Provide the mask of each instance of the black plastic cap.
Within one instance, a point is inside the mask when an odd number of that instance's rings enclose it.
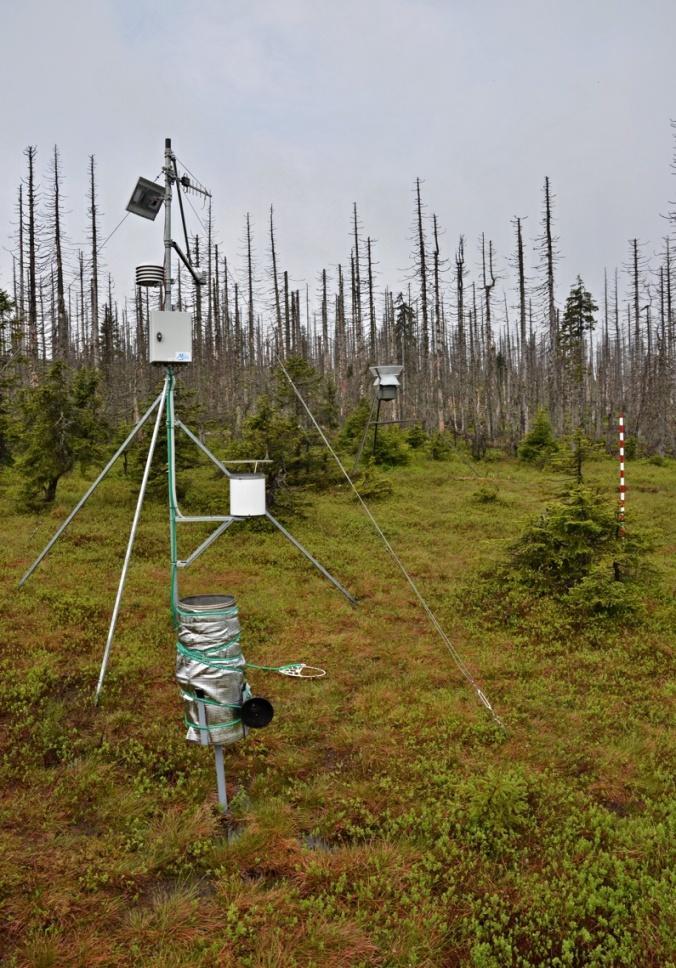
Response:
[[[242,722],[249,728],[262,728],[268,725],[271,721],[274,714],[274,710],[272,705],[268,700],[261,697],[252,697],[242,705],[240,714]]]

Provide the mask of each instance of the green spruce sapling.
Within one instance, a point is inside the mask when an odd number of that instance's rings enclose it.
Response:
[[[99,377],[95,371],[83,367],[72,374],[61,360],[51,363],[39,384],[25,391],[21,403],[19,441],[20,454],[19,469],[23,479],[21,498],[23,507],[36,512],[54,502],[59,479],[79,464],[82,471],[99,458],[101,446],[108,432],[101,412],[101,399],[98,391]]]

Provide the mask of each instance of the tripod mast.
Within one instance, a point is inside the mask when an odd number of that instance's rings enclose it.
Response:
[[[171,147],[171,138],[165,138],[164,166],[163,170],[165,175],[164,216],[164,290],[163,309],[168,311],[172,310],[171,290],[172,290],[171,267],[172,237],[171,231],[172,171],[173,154]]]

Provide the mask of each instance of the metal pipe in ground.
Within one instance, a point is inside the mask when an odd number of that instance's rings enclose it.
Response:
[[[226,782],[224,766],[224,753],[222,744],[215,744],[214,749],[217,784],[218,800],[220,808],[224,812],[228,811],[228,806]]]

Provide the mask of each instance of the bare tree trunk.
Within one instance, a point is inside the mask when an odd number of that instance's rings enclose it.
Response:
[[[207,369],[207,375],[210,374],[214,356],[214,314],[213,310],[212,273],[212,217],[211,200],[209,202],[207,225],[207,313],[205,331],[205,361]]]
[[[290,316],[289,297],[288,272],[285,270],[283,274],[284,290],[284,353],[287,357],[292,353]]]
[[[219,248],[217,243],[214,248],[214,275],[212,301],[214,317],[214,342],[215,358],[219,366],[223,358],[223,330],[221,314],[220,297],[219,253]],[[217,369],[218,376],[220,377],[220,369]]]
[[[242,330],[239,303],[239,285],[235,282],[234,291],[234,339],[235,349],[236,371],[241,367],[242,361],[243,349]]]
[[[90,191],[89,206],[92,257],[91,276],[91,302],[90,341],[92,362],[96,365],[98,361],[99,327],[99,302],[98,269],[97,215],[95,180],[95,162],[94,155],[90,155]]]
[[[278,282],[277,259],[274,233],[273,212],[273,208],[271,204],[270,209],[270,245],[272,269],[274,302],[275,308],[276,337],[279,355],[284,355],[285,351],[285,344],[284,333],[282,327],[282,318],[279,286]]]
[[[667,336],[668,357],[670,358],[673,350],[674,338],[674,317],[672,303],[672,285],[671,281],[672,273],[671,255],[670,248],[670,240],[668,236],[665,239],[665,263],[666,287]]]
[[[322,320],[322,344],[324,367],[330,366],[329,338],[328,333],[328,305],[327,282],[327,274],[325,269],[322,269],[322,276],[321,316]]]
[[[37,244],[36,211],[37,192],[35,184],[35,164],[36,150],[35,146],[28,146],[24,152],[28,161],[28,307],[28,353],[30,361],[34,365],[38,358],[38,310],[37,287]]]
[[[426,247],[424,235],[420,183],[420,179],[416,178],[416,206],[418,241],[418,267],[420,283],[420,289],[422,316],[422,349],[423,359],[427,362],[429,351],[429,321],[427,291],[427,276]]]
[[[247,354],[249,366],[253,368],[255,361],[254,307],[253,276],[252,245],[252,239],[250,217],[248,212],[246,218],[247,271],[248,293],[248,339]]]
[[[541,240],[545,262],[545,288],[547,311],[549,346],[549,361],[547,366],[549,394],[549,409],[551,418],[560,431],[561,425],[558,416],[560,411],[559,386],[560,357],[559,344],[558,317],[556,309],[555,292],[555,242],[553,231],[552,197],[550,187],[549,177],[545,177],[544,191],[545,195],[545,209],[543,219],[544,236]]]
[[[223,257],[223,332],[224,354],[232,351],[230,310],[229,295],[229,273],[227,257]]]
[[[355,333],[356,355],[359,360],[363,355],[363,329],[361,283],[358,215],[356,202],[353,202],[353,223],[354,255],[352,265],[353,293],[353,322]]]
[[[343,365],[345,361],[345,318],[344,295],[344,283],[342,265],[338,264],[338,290],[336,308],[334,351],[335,356],[334,363],[335,368],[338,378],[342,378],[341,387],[342,391],[341,400],[344,398],[345,388]]]
[[[493,439],[495,430],[494,423],[493,400],[494,359],[495,351],[491,317],[491,295],[497,281],[493,266],[493,258],[492,241],[489,239],[488,266],[488,274],[487,269],[485,247],[485,238],[482,232],[482,285],[484,292],[484,307],[485,315],[484,324],[486,361],[485,384],[485,393],[487,420],[487,428],[489,437]]]
[[[87,358],[88,346],[88,330],[86,314],[85,289],[84,280],[84,255],[81,249],[78,253],[79,273],[79,296],[81,327],[80,325],[81,336],[80,355],[85,359]]]
[[[526,389],[529,377],[528,369],[527,336],[526,328],[527,318],[526,291],[524,254],[521,218],[516,217],[517,237],[517,249],[516,258],[518,278],[519,304],[519,391],[520,429],[521,435],[526,432],[528,425],[528,409],[526,395]]]
[[[437,217],[434,213],[433,220],[434,254],[434,338],[435,354],[434,358],[437,422],[438,431],[442,434],[445,429],[443,388],[442,384],[443,368],[443,354],[444,350],[441,325],[441,304],[440,281],[439,252]]]
[[[40,353],[43,361],[47,360],[47,348],[46,343],[45,320],[43,281],[41,278],[39,285],[39,303],[38,326]]]
[[[69,322],[65,304],[62,246],[61,210],[58,149],[55,144],[53,156],[53,169],[52,226],[54,238],[54,251],[56,270],[56,339],[52,351],[54,355],[66,359],[69,355],[70,343]]]
[[[369,362],[373,364],[377,363],[377,352],[376,348],[377,338],[377,329],[374,294],[372,254],[372,240],[368,236],[367,241],[368,288],[369,308]]]
[[[22,338],[21,336],[22,348],[25,348],[28,342],[27,335],[24,330],[26,319],[25,294],[26,290],[24,249],[25,245],[24,233],[23,188],[23,183],[19,187],[18,210],[19,254],[19,292],[17,304],[19,310]]]
[[[464,247],[464,237],[460,235],[455,256],[456,312],[457,320],[457,328],[453,358],[455,362],[455,383],[457,398],[454,423],[454,432],[464,433],[466,428],[467,345],[465,326],[464,281],[465,270]]]

